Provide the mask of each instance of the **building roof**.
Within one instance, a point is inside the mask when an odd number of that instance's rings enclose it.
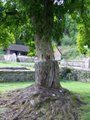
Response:
[[[23,52],[28,52],[29,49],[28,46],[16,44],[9,44],[11,45],[7,48],[10,50]]]

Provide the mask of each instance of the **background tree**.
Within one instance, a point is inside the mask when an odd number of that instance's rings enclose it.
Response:
[[[73,19],[72,15],[71,15],[67,13],[66,15],[65,13],[65,25],[62,39],[61,40],[61,45],[76,45],[76,39],[78,31],[77,30],[77,23],[75,19]]]
[[[81,12],[79,13],[78,11],[78,15],[76,17],[78,24],[77,23],[78,32],[77,41],[77,45],[79,50],[82,54],[86,54],[87,53],[87,49],[83,46],[88,46],[89,49],[90,47],[90,41],[89,37],[90,33],[90,0],[84,1],[86,0],[83,0],[82,9],[81,7]]]
[[[86,27],[85,29],[85,25],[81,23],[81,24],[78,25],[78,32],[79,30],[77,37],[77,45],[79,50],[82,54],[86,54],[87,53],[87,49],[84,47],[87,46],[90,48],[90,41],[89,36],[90,32]]]
[[[15,43],[15,39],[13,33],[10,33],[10,32],[8,28],[3,29],[3,28],[4,27],[0,26],[0,47],[1,45],[4,49],[8,47],[7,46],[11,43]]]

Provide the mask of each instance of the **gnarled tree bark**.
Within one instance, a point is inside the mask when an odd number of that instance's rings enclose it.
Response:
[[[51,40],[50,40],[52,36],[53,32],[53,20],[54,22],[53,17],[54,19],[53,10],[53,1],[51,0],[46,0],[42,1],[42,7],[40,7],[40,10],[42,11],[39,11],[39,16],[38,16],[38,15],[35,14],[35,17],[33,14],[32,21],[33,25],[35,28],[36,29],[35,34],[36,34],[35,37],[35,42],[38,59],[38,62],[36,63],[35,74],[35,80],[37,85],[40,85],[45,87],[49,87],[58,88],[60,87],[59,78],[59,67],[57,61],[55,61],[54,56],[53,48],[52,47]],[[40,16],[41,17],[39,20],[38,17],[39,17]]]
[[[45,37],[41,38],[39,37],[41,36],[36,35],[36,47],[38,58],[38,62],[36,63],[35,72],[35,80],[37,85],[39,85],[50,88],[51,87],[55,88],[59,88],[60,87],[59,78],[59,68],[58,63],[59,62],[55,61],[52,47],[51,42],[50,40],[46,40]]]

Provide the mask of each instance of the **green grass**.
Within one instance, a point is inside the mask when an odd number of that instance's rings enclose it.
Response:
[[[34,65],[35,63],[34,62],[30,63],[18,62],[9,62],[3,61],[1,62],[0,63],[0,67],[25,67],[32,70],[36,70],[34,69]]]
[[[33,84],[33,82],[14,82],[12,83],[0,83],[0,92],[4,92],[17,89],[24,88],[29,86]]]
[[[21,67],[21,65],[19,63],[15,62],[9,62],[4,61],[0,62],[0,67],[19,67],[17,66]]]
[[[87,104],[80,107],[81,111],[82,111],[81,114],[81,119],[79,120],[90,120],[90,83],[75,82],[73,81],[74,82],[71,81],[69,82],[61,82],[61,85],[65,88],[70,90],[70,91],[79,95],[82,101],[84,101],[86,104],[87,102]]]
[[[68,81],[65,81],[61,82],[61,84],[63,87],[68,89],[73,92],[82,94],[85,93],[85,94],[90,93],[90,83],[81,82],[71,81],[66,82]]]
[[[72,81],[67,81],[69,82],[65,81],[62,81],[61,83],[62,87],[63,87],[69,90],[74,93],[78,94],[80,96],[81,100],[85,102],[86,104],[87,102],[87,104],[80,107],[80,108],[82,112],[80,113],[81,115],[81,119],[79,120],[90,120],[90,83],[84,83]],[[6,91],[13,90],[21,88],[24,88],[33,84],[33,82],[19,82],[15,83],[0,83],[0,92],[5,92]]]

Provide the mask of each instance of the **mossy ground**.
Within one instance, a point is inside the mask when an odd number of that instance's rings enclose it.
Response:
[[[45,88],[40,86],[34,86],[36,85],[19,90],[17,90],[4,94],[4,98],[2,94],[2,96],[0,100],[0,109],[2,109],[2,111],[0,111],[0,116],[1,120],[78,120],[78,105],[81,104],[77,102],[79,102],[78,99],[74,99],[72,98],[72,94],[67,90],[62,88],[58,89],[49,88]]]

